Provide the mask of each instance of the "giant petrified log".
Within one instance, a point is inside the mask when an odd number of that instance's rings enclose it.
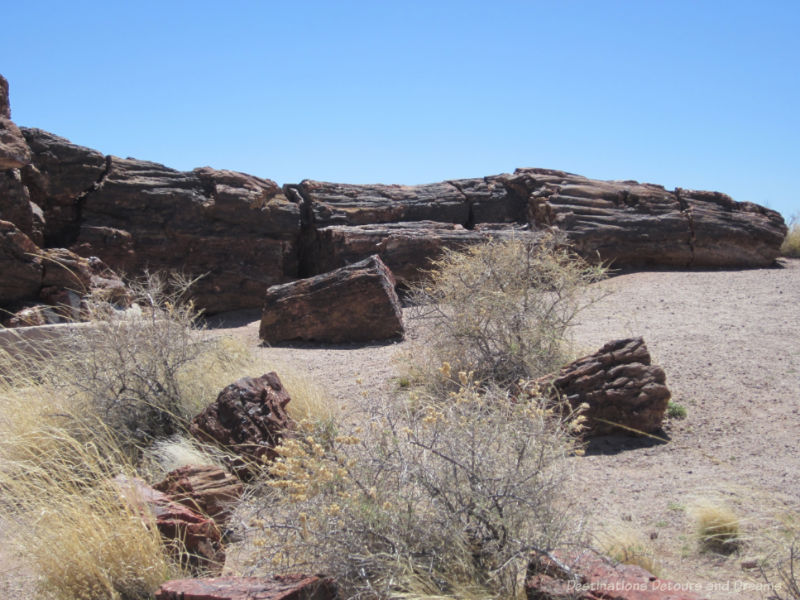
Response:
[[[392,274],[376,254],[364,260],[321,275],[285,284],[270,287],[266,293],[259,333],[263,342],[272,343],[294,340],[303,340],[333,343],[370,341],[397,338],[403,335],[402,313]]]
[[[556,395],[565,398],[574,409],[585,403],[589,407],[583,414],[588,418],[586,436],[605,435],[615,433],[651,433],[660,429],[668,404],[670,393],[665,383],[667,379],[662,368],[651,364],[651,358],[643,339],[639,337],[612,341],[606,344],[598,351],[564,366],[554,378],[541,378],[538,384],[552,390]]]

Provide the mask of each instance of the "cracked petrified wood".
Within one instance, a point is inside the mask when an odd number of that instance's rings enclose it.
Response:
[[[596,352],[564,366],[555,378],[547,377],[537,381],[538,386],[557,396],[565,398],[574,409],[585,403],[589,406],[583,413],[588,419],[585,435],[592,436],[620,433],[651,433],[660,430],[670,397],[670,392],[666,385],[666,377],[662,368],[651,364],[651,358],[644,341],[641,337],[611,341]]]
[[[172,580],[161,585],[155,596],[156,600],[334,600],[337,596],[335,584],[332,579],[316,575],[291,574],[272,577],[236,577],[232,576],[211,578],[203,578]]]
[[[243,457],[256,465],[274,459],[276,455],[274,448],[279,445],[285,434],[294,426],[286,410],[290,397],[276,373],[271,372],[257,378],[247,377],[240,379],[224,388],[215,401],[192,420],[189,431],[198,441],[215,443]],[[247,479],[255,472],[247,460],[232,465],[240,477]]]
[[[362,342],[397,338],[403,335],[402,313],[393,275],[376,254],[366,259],[321,275],[271,287],[266,292],[259,332],[260,337],[266,344],[294,340],[316,341],[329,343]]]

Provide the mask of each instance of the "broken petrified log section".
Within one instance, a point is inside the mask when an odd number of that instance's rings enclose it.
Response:
[[[651,358],[644,341],[641,337],[611,341],[596,352],[564,366],[555,377],[550,376],[536,380],[536,386],[557,397],[565,398],[574,410],[584,403],[588,404],[588,409],[583,413],[587,418],[586,436],[594,436],[621,433],[652,433],[660,430],[670,397],[665,374],[661,367],[651,364]]]
[[[703,600],[691,590],[699,590],[699,585],[684,585],[658,578],[639,566],[616,563],[607,558],[585,550],[580,553],[554,553],[553,557],[536,556],[529,565],[525,587],[527,600],[598,600],[602,599],[627,600]]]
[[[156,600],[334,600],[337,596],[335,584],[332,579],[322,576],[297,574],[271,577],[224,577],[174,580],[164,583],[155,594]]]
[[[164,479],[153,486],[157,490],[166,494],[174,501],[182,504],[200,514],[212,518],[220,529],[224,529],[230,517],[230,510],[233,504],[241,498],[244,490],[242,482],[219,467],[211,465],[187,465],[169,472]]]
[[[295,427],[286,410],[290,398],[276,373],[271,372],[257,378],[245,377],[229,385],[221,391],[216,400],[192,420],[189,430],[192,436],[204,443],[215,443],[241,456],[241,460],[234,461],[230,466],[240,478],[248,480],[256,473],[258,465],[273,460],[276,456],[274,449],[281,441],[286,433]]]
[[[397,338],[403,336],[402,312],[392,274],[376,254],[366,259],[345,267],[317,276],[269,288],[266,294],[260,326],[260,338],[268,344],[292,340],[303,340],[333,343],[350,342],[362,342]]]

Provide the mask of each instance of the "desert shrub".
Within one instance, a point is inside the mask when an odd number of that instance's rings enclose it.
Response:
[[[414,351],[414,363],[425,381],[436,380],[430,365],[449,363],[455,371],[473,371],[478,378],[504,384],[513,383],[520,378],[545,375],[568,362],[567,332],[579,310],[588,303],[587,285],[604,277],[604,268],[590,265],[561,245],[554,235],[546,234],[535,240],[523,237],[491,241],[460,251],[447,251],[434,263],[425,280],[411,290],[410,296],[414,309],[412,316],[429,324],[429,333]]]
[[[761,573],[767,582],[772,585],[774,593],[771,597],[777,600],[800,600],[800,552],[798,549],[798,543],[796,540],[789,548],[786,556],[778,562],[773,574],[767,574],[762,565]]]
[[[796,214],[789,220],[789,229],[785,239],[781,247],[781,255],[787,257],[800,258],[800,214]]]
[[[702,498],[695,501],[690,508],[690,513],[695,521],[695,529],[697,537],[702,549],[722,553],[729,553],[737,549],[741,543],[741,531],[740,520],[730,507],[723,502],[708,498]]]
[[[261,494],[254,500],[245,533],[255,549],[250,558],[252,572],[322,571],[335,577],[345,598],[434,597],[518,598],[522,591],[521,584],[531,552],[547,552],[571,537],[577,527],[562,487],[569,473],[566,457],[577,450],[568,432],[581,424],[574,414],[567,417],[536,399],[514,399],[497,388],[476,385],[462,372],[449,399],[421,395],[375,400],[348,415],[361,427],[339,423],[338,436],[320,440],[311,424],[301,424],[301,434],[284,441]]]
[[[671,401],[667,405],[667,417],[671,419],[685,419],[688,413],[686,407],[681,404]]]

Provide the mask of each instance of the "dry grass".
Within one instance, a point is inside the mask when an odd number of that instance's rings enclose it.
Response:
[[[618,525],[612,528],[608,528],[598,533],[596,538],[600,551],[605,555],[621,563],[640,566],[652,574],[658,576],[660,571],[655,550],[649,542],[645,540],[638,531],[623,525]]]
[[[735,551],[741,544],[741,523],[739,518],[733,510],[725,503],[719,500],[708,498],[701,498],[694,501],[689,507],[688,511],[695,521],[695,531],[700,544],[703,549],[715,552],[728,553]]]
[[[789,229],[785,239],[781,247],[781,255],[787,257],[796,258],[800,258],[800,214],[796,214],[789,219]]]

